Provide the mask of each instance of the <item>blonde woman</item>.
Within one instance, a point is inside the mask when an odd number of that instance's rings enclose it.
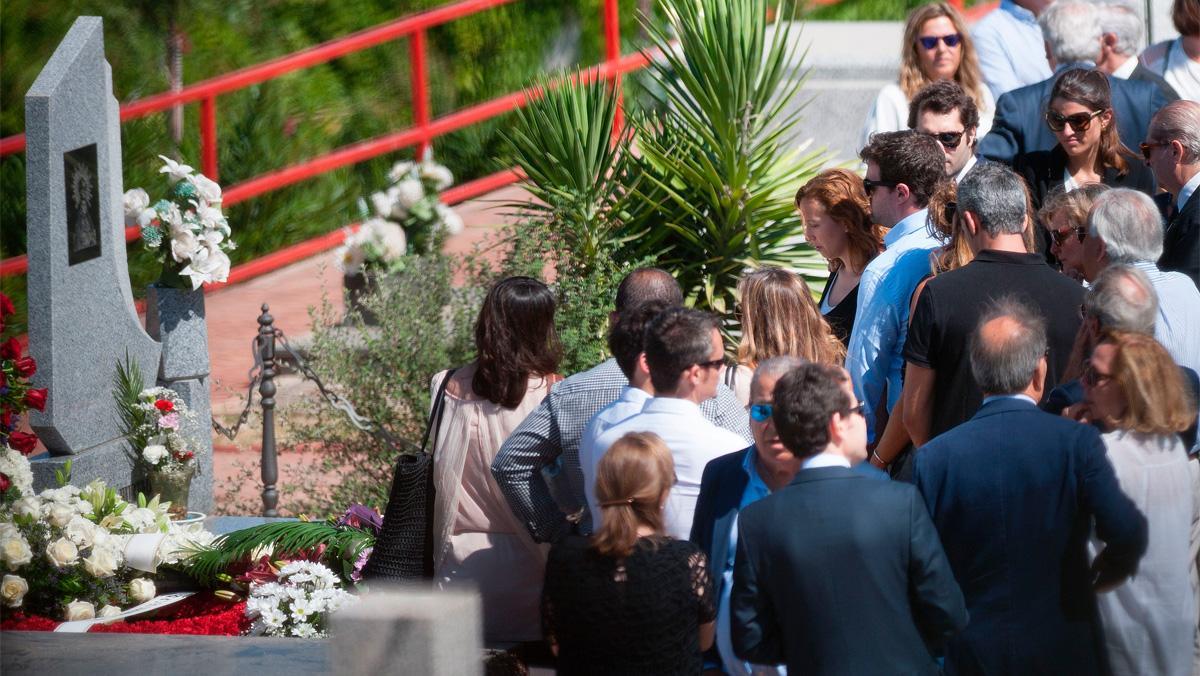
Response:
[[[773,357],[794,356],[812,362],[840,365],[844,362],[846,349],[819,310],[806,283],[799,275],[778,267],[765,267],[745,275],[738,284],[739,303],[736,310],[741,326],[741,338],[737,351],[737,363],[727,367],[723,375],[724,380],[744,406],[749,406],[751,378],[759,363]]]
[[[1082,378],[1088,420],[1108,431],[1103,435],[1108,460],[1113,464],[1119,485],[1146,518],[1149,528],[1149,544],[1135,575],[1114,590],[1096,595],[1111,669],[1115,676],[1150,674],[1193,674],[1193,645],[1197,635],[1196,573],[1197,535],[1200,518],[1200,468],[1190,459],[1178,435],[1195,421],[1196,405],[1189,395],[1181,371],[1166,350],[1150,335],[1109,331],[1093,351]],[[1093,537],[1090,555],[1095,557],[1102,547]]]
[[[1038,218],[1050,241],[1050,251],[1060,264],[1062,272],[1076,281],[1084,281],[1083,254],[1083,243],[1088,231],[1087,216],[1094,200],[1110,188],[1102,183],[1091,183],[1071,191],[1064,186],[1057,186],[1046,196],[1038,213]]]
[[[595,491],[603,513],[602,526],[592,539],[571,535],[553,546],[547,563],[543,601],[543,626],[557,659],[558,674],[699,674],[702,667],[701,652],[712,646],[716,608],[706,557],[694,543],[672,539],[665,534],[663,511],[675,479],[671,452],[656,434],[647,432],[627,434],[613,444],[598,463]]]
[[[910,100],[924,86],[937,80],[955,80],[974,101],[979,110],[978,138],[983,138],[991,128],[996,104],[982,77],[975,50],[964,19],[952,6],[944,2],[936,2],[916,8],[909,15],[905,28],[898,82],[886,85],[880,92],[863,128],[859,146],[865,146],[873,132],[906,130]]]

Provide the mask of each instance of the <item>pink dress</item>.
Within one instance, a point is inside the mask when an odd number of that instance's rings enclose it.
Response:
[[[512,512],[489,469],[503,442],[549,392],[550,378],[531,377],[524,399],[515,409],[507,409],[475,394],[470,385],[476,366],[472,364],[456,371],[447,388],[444,412],[434,445],[434,580],[439,589],[477,589],[482,596],[485,642],[533,641],[542,639],[539,604],[548,547],[536,544]],[[445,370],[431,380],[433,393],[445,376]]]

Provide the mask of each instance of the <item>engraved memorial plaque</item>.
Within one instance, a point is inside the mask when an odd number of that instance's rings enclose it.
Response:
[[[99,193],[96,144],[91,144],[74,150],[64,153],[64,174],[68,239],[68,264],[73,265],[99,257],[101,253],[100,197]]]

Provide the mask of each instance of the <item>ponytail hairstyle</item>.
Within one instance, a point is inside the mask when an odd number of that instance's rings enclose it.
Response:
[[[529,378],[536,375],[549,376],[556,372],[563,352],[554,325],[555,303],[554,294],[541,281],[528,277],[516,276],[504,279],[493,285],[485,298],[475,326],[475,339],[477,354],[477,368],[472,380],[472,389],[477,395],[508,409],[515,409],[525,396]]]
[[[591,546],[601,555],[614,558],[624,558],[632,552],[638,538],[637,531],[639,525],[650,526],[659,537],[665,535],[664,520],[662,507],[665,497],[675,483],[674,463],[669,449],[658,435],[651,432],[635,432],[624,435],[609,448],[598,464],[595,491],[602,513],[602,527],[594,534]]]
[[[1079,104],[1094,112],[1103,110],[1108,112],[1110,117],[1107,126],[1102,128],[1100,137],[1096,171],[1102,174],[1104,168],[1114,167],[1122,177],[1129,173],[1129,158],[1136,158],[1133,152],[1124,147],[1120,139],[1117,127],[1117,114],[1112,105],[1111,89],[1108,76],[1097,70],[1074,68],[1063,73],[1055,83],[1047,103],[1047,108],[1056,99],[1061,99]],[[1102,120],[1096,119],[1093,123],[1103,124]]]

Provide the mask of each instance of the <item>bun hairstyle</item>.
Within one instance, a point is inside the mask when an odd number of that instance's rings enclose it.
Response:
[[[658,435],[651,432],[628,433],[614,443],[603,456],[598,464],[595,491],[602,513],[602,525],[593,537],[592,546],[600,555],[621,559],[631,553],[638,539],[637,530],[640,525],[650,526],[659,536],[664,534],[663,500],[675,482],[674,463],[669,449]]]

